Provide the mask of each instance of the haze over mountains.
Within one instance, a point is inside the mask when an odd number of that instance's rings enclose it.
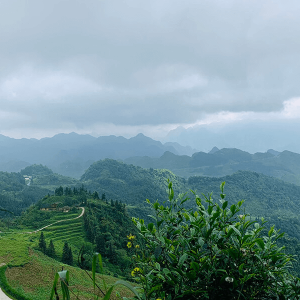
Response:
[[[15,139],[0,135],[0,171],[17,172],[32,164],[42,164],[47,166],[55,172],[67,176],[73,177],[78,179],[93,162],[107,158],[119,160],[145,168],[169,169],[177,175],[187,178],[196,175],[219,177],[232,174],[240,170],[252,171],[275,177],[296,184],[300,185],[300,155],[286,150],[281,152],[271,149],[253,154],[237,149],[228,147],[222,148],[212,146],[207,153],[188,146],[182,146],[176,142],[161,143],[141,134],[128,139],[120,136],[102,136],[97,138],[89,135],[81,135],[74,133],[68,134],[58,134],[51,138],[35,139]],[[182,129],[179,136],[189,138],[199,129],[203,134],[193,146],[207,145],[205,135],[208,131],[201,127],[188,130]],[[210,145],[219,145],[212,134]]]
[[[272,122],[266,122],[261,120],[251,121],[239,121],[232,123],[226,123],[222,122],[209,125],[197,125],[186,129],[183,127],[178,127],[170,132],[165,138],[164,141],[177,142],[182,145],[187,145],[205,152],[207,152],[215,146],[219,148],[237,148],[251,153],[260,152],[265,152],[270,148],[279,151],[289,150],[290,151],[300,153],[300,134],[299,130],[300,126],[300,122],[284,122],[279,119]]]
[[[167,143],[163,144],[159,142],[140,134],[132,138],[127,139],[123,137],[109,136],[102,136],[98,138],[88,135],[81,135],[74,133],[68,134],[58,134],[51,138],[35,139],[15,139],[0,135],[0,171],[16,172],[32,164],[41,164],[46,165],[54,171],[61,174],[79,178],[90,165],[95,161],[106,158],[119,159],[124,159],[134,156],[142,156],[159,157],[166,151],[181,155],[191,155],[196,151],[189,147],[183,147],[177,143]]]
[[[217,177],[230,175],[240,170],[245,170],[259,173],[278,178],[284,181],[300,185],[300,154],[295,153],[288,151],[278,152],[271,149],[264,153],[258,152],[253,154],[234,148],[224,148],[220,150],[215,147],[209,153],[201,152],[194,153],[191,157],[186,155],[180,156],[174,154],[170,152],[165,152],[160,158],[140,157],[134,157],[123,160],[127,163],[146,168],[168,169],[177,175],[187,178],[191,176],[204,176]]]

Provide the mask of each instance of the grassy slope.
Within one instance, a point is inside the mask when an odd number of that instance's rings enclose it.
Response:
[[[12,288],[29,299],[38,300],[49,299],[51,289],[55,272],[60,271],[62,267],[70,271],[70,285],[76,287],[75,291],[79,292],[81,296],[80,299],[91,299],[93,290],[91,282],[85,272],[78,268],[65,265],[47,256],[36,250],[40,236],[40,232],[30,234],[24,233],[25,229],[21,231],[12,231],[9,233],[0,233],[0,263],[6,263],[8,267],[5,273],[8,283]],[[58,223],[45,229],[44,233],[47,241],[53,240],[57,253],[60,257],[64,241],[67,241],[72,248],[75,260],[78,252],[80,243],[84,241],[84,237],[82,223],[82,218],[74,220]],[[104,276],[106,283],[110,284],[114,283],[117,279],[109,276]],[[65,213],[65,218],[70,218],[79,215],[72,213]],[[49,224],[58,220],[58,215],[48,219]],[[128,292],[119,286],[118,290],[125,296]]]

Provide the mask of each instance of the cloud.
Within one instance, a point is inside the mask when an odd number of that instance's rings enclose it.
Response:
[[[296,104],[290,100],[300,96],[298,80],[300,76],[300,8],[296,0],[283,3],[276,1],[240,0],[184,1],[174,0],[141,2],[137,0],[119,1],[106,1],[56,0],[45,2],[34,0],[27,3],[19,0],[6,1],[0,12],[0,37],[2,46],[0,50],[0,110],[5,112],[7,121],[0,120],[1,133],[10,119],[11,132],[25,131],[29,136],[38,127],[41,132],[64,132],[69,131],[102,133],[105,127],[109,133],[120,130],[129,133],[141,130],[158,134],[158,127],[163,131],[178,125],[188,126],[208,122],[213,122],[214,118],[228,121],[240,118],[258,118],[262,116],[286,117],[295,115]]]

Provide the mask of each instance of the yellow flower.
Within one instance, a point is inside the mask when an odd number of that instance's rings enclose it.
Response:
[[[132,247],[132,243],[130,242],[128,242],[127,245],[128,248],[131,248]]]
[[[136,239],[135,238],[135,236],[130,233],[130,235],[126,237],[129,239],[130,240]]]
[[[136,244],[135,248],[139,248],[141,246],[137,245]]]
[[[133,268],[135,269],[131,271],[131,276],[133,276],[133,278],[136,274],[136,273],[140,271],[140,268],[136,267],[137,268]]]

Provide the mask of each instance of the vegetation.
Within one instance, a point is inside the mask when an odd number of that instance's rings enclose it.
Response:
[[[283,290],[285,284],[294,288],[294,292],[298,292],[298,281],[287,272],[300,276],[300,265],[298,257],[300,250],[300,222],[298,218],[300,211],[298,196],[300,192],[300,187],[257,173],[246,171],[239,171],[232,175],[219,178],[196,176],[191,177],[187,180],[179,177],[167,170],[144,169],[112,160],[107,159],[93,164],[82,177],[80,182],[64,185],[63,180],[57,185],[46,186],[26,185],[23,176],[18,173],[10,173],[0,172],[0,230],[7,233],[0,233],[0,259],[10,265],[5,272],[8,285],[21,295],[25,295],[31,299],[42,299],[53,279],[54,273],[50,271],[51,275],[41,292],[32,293],[34,283],[25,288],[26,284],[15,272],[29,272],[30,265],[34,258],[35,267],[43,265],[42,261],[54,258],[56,267],[55,272],[61,270],[62,264],[80,266],[76,258],[82,254],[83,260],[80,265],[88,270],[92,267],[94,251],[102,253],[104,273],[127,279],[137,278],[145,291],[146,299],[153,297],[164,297],[162,290],[171,291],[174,285],[189,300],[188,289],[194,289],[197,282],[215,283],[241,292],[239,299],[243,299],[243,293],[254,290],[257,285],[263,289],[252,298],[271,297],[259,280],[269,280],[271,288],[277,282],[281,283],[281,290],[276,290],[279,294],[285,292],[293,299],[291,289]],[[200,234],[207,234],[209,226],[215,226],[209,236],[204,238],[202,250],[195,254],[184,250],[187,244],[180,244],[179,235],[185,236],[187,241],[198,246]],[[212,199],[217,199],[220,181],[225,181],[229,188],[225,199],[221,204]],[[52,175],[51,170],[39,165],[25,170],[29,172],[36,170],[36,177]],[[185,280],[198,268],[193,262],[204,266],[198,279],[189,279],[190,285],[187,289]],[[190,190],[212,193],[202,201],[198,196],[195,202],[182,200],[195,197]],[[269,260],[268,268],[260,268],[256,259]],[[173,196],[164,205],[156,204],[162,202],[168,189]],[[264,216],[270,227],[275,226],[269,237],[269,231],[260,220]],[[247,263],[251,265],[252,278],[246,280]],[[214,295],[199,284],[204,295],[213,299]],[[157,232],[168,232],[167,238],[170,242],[160,239]],[[288,234],[277,240],[278,232],[275,228],[279,228]],[[224,271],[216,271],[213,276],[207,266],[213,266],[218,270],[226,270],[227,277]],[[137,229],[132,223],[128,215],[136,217]],[[287,261],[292,253],[296,260],[292,265]],[[282,281],[270,282],[268,271],[275,278]],[[77,218],[82,211],[78,206],[86,208],[83,218]],[[241,249],[246,249],[251,258],[245,258]],[[183,199],[176,191],[188,191]],[[37,229],[55,223],[37,233],[32,232]],[[217,261],[209,255],[210,251],[215,251]],[[191,226],[193,218],[199,221],[198,225]],[[167,177],[174,183],[169,190]],[[212,222],[211,218],[218,212],[221,214]],[[183,231],[179,234],[172,226],[176,226]],[[239,209],[240,199],[245,199],[243,206]],[[176,264],[172,259],[172,255],[178,255]],[[172,276],[178,278],[179,282],[171,282]],[[76,269],[70,266],[71,278]],[[135,266],[130,258],[136,254]],[[207,210],[212,206],[212,212],[210,218]],[[10,208],[14,211],[15,216],[6,211]],[[235,205],[236,211],[234,215],[230,209]],[[225,268],[224,262],[228,262],[230,269]],[[245,243],[241,239],[250,234]],[[134,240],[128,240],[127,236],[135,236]],[[186,253],[186,255],[179,264],[180,257]],[[175,221],[170,218],[173,214],[177,217]],[[234,300],[237,295],[228,293]],[[188,236],[195,228],[194,236]],[[216,243],[218,249],[209,246]],[[224,238],[221,244],[221,238],[215,238],[219,235]],[[199,260],[206,257],[207,263]],[[275,256],[275,262],[271,256],[271,251]],[[236,229],[241,233],[242,238],[237,234]],[[262,273],[265,279],[256,275]],[[202,228],[200,222],[207,224]],[[234,231],[227,237],[229,230]],[[238,267],[233,270],[234,262]],[[157,219],[154,223],[151,215]],[[235,248],[238,242],[241,248]],[[286,245],[286,251],[280,248]],[[151,285],[156,290],[151,292]],[[84,252],[80,252],[83,244]],[[238,268],[244,263],[242,270]],[[168,275],[168,267],[172,275]],[[143,284],[148,283],[147,289]],[[145,202],[146,197],[150,205]],[[222,206],[226,202],[227,208]]]
[[[220,177],[232,174],[240,170],[256,172],[275,177],[290,183],[300,185],[300,154],[295,153],[288,151],[278,152],[270,150],[265,153],[258,153],[252,154],[238,149],[230,148],[219,149],[215,148],[210,153],[200,152],[195,153],[191,156],[183,155],[177,155],[168,151],[164,153],[161,157],[133,157],[123,160],[127,163],[146,168],[169,169],[177,175],[186,178],[193,176],[201,176]]]
[[[262,233],[265,223],[263,219],[261,223],[251,220],[248,215],[243,214],[239,215],[243,201],[231,205],[225,200],[224,187],[224,181],[221,186],[220,202],[213,201],[211,194],[203,200],[195,194],[195,209],[185,209],[183,204],[189,199],[182,195],[177,199],[174,198],[174,192],[170,181],[169,186],[169,200],[162,206],[158,201],[152,204],[148,201],[155,211],[155,222],[145,225],[144,220],[134,219],[136,225],[144,239],[147,247],[146,256],[138,250],[134,257],[136,261],[136,266],[131,273],[143,287],[143,294],[142,298],[147,300],[154,299],[231,299],[300,299],[300,280],[288,273],[288,269],[291,263],[292,257],[284,253],[284,249],[277,246],[276,242],[282,235],[272,226],[265,237]],[[134,237],[129,237],[131,248]]]
[[[132,264],[129,251],[127,247],[127,240],[126,236],[131,232],[137,233],[137,231],[128,215],[127,215],[124,204],[113,200],[107,203],[102,200],[96,200],[88,203],[85,209],[84,220],[84,229],[88,241],[94,244],[97,252],[101,253],[103,258],[106,258],[111,265],[110,269],[114,270],[114,274],[120,276],[129,277],[131,265]]]
[[[69,265],[73,265],[73,256],[71,246],[70,248],[67,242],[65,242],[64,245],[62,255],[62,262]]]

